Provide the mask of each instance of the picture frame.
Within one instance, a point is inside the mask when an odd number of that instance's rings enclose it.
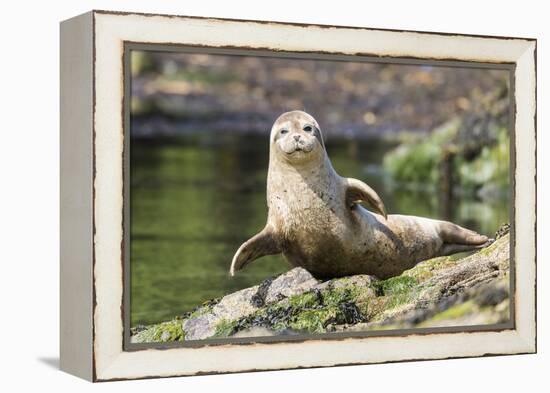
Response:
[[[314,25],[100,11],[92,11],[61,23],[61,192],[60,339],[61,369],[90,381],[99,381],[345,365],[530,353],[536,352],[536,39]],[[386,331],[331,336],[293,337],[277,340],[256,338],[158,345],[135,345],[130,342],[128,322],[129,315],[128,270],[129,240],[128,215],[129,117],[128,51],[136,48],[191,49],[197,51],[225,53],[244,51],[282,56],[365,58],[372,61],[408,64],[473,65],[480,67],[487,64],[510,70],[514,107],[511,153],[512,169],[512,214],[511,245],[513,304],[510,324],[480,328],[433,329],[390,332]]]

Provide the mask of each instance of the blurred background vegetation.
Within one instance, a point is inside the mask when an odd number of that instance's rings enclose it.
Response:
[[[333,165],[340,175],[364,180],[380,193],[390,213],[409,214],[450,220],[491,236],[509,218],[510,182],[509,71],[474,68],[400,65],[284,58],[133,51],[131,59],[132,85],[131,110],[131,325],[157,322],[188,311],[205,301],[257,283],[288,268],[282,256],[265,257],[232,279],[227,274],[232,256],[240,244],[264,226],[267,212],[265,193],[269,147],[268,136],[272,123],[281,112],[297,109],[306,110],[319,121]]]

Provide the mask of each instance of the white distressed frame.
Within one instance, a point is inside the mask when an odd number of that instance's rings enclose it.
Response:
[[[531,39],[517,39],[334,27],[152,15],[93,12],[79,17],[85,25],[92,19],[90,37],[93,42],[93,93],[92,158],[95,169],[93,173],[93,264],[92,293],[82,295],[82,314],[92,309],[93,331],[82,331],[82,342],[85,347],[92,338],[91,358],[88,352],[73,347],[62,350],[62,368],[88,379],[100,381],[107,380],[242,371],[331,366],[335,365],[504,354],[531,353],[536,351],[536,317],[535,313],[536,279],[536,126],[536,41]],[[302,342],[258,343],[251,345],[230,344],[192,348],[148,349],[124,352],[123,347],[123,316],[121,312],[123,289],[123,257],[121,247],[123,239],[123,60],[124,42],[157,43],[197,46],[249,48],[263,48],[274,50],[438,59],[466,61],[515,63],[516,139],[515,210],[515,329],[492,332],[439,333],[393,337],[357,337],[334,340],[314,339]],[[63,367],[63,357],[70,357],[77,365]],[[62,328],[72,321],[62,316]],[[69,307],[75,307],[73,302],[66,306],[65,316],[70,313]]]

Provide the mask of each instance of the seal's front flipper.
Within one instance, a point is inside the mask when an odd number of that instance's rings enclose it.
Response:
[[[230,269],[230,275],[234,276],[235,272],[242,269],[251,262],[263,256],[277,254],[281,252],[279,244],[271,226],[267,225],[263,230],[241,245],[234,256],[232,262]]]
[[[346,202],[347,206],[352,207],[356,204],[363,202],[367,203],[375,212],[387,218],[386,210],[384,204],[378,194],[373,189],[363,182],[359,180],[351,178],[346,178],[347,185],[346,192]]]

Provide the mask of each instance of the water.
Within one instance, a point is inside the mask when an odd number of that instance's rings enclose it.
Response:
[[[264,227],[267,213],[265,194],[268,157],[268,137],[233,135],[216,136],[206,133],[199,136],[158,140],[133,140],[131,147],[131,325],[159,322],[181,314],[209,299],[257,284],[267,277],[286,271],[289,267],[281,256],[264,257],[249,266],[232,279],[227,272],[232,258],[239,245]],[[442,217],[435,191],[427,187],[412,188],[391,184],[380,167],[383,156],[392,146],[379,142],[358,142],[329,140],[327,146],[333,165],[340,175],[364,180],[376,190],[385,202],[388,212],[450,219],[459,224],[492,236],[502,223],[509,220],[508,200],[484,202],[465,196],[453,201],[451,217]]]

